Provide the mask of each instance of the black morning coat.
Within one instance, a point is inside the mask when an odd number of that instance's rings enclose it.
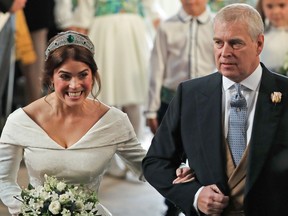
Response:
[[[165,197],[173,202],[188,216],[197,215],[193,206],[193,202],[195,194],[201,186],[216,184],[224,194],[229,195],[229,191],[227,183],[224,135],[222,120],[222,75],[216,72],[208,76],[187,81],[180,84],[176,95],[172,101],[162,122],[143,161],[144,176],[150,184],[154,187]],[[261,63],[263,71],[257,100],[248,158],[248,164],[245,188],[244,203],[245,216],[281,216],[288,215],[288,78],[271,72]],[[182,160],[183,153],[187,156],[190,166],[195,172],[196,180],[191,182],[173,185],[172,182],[175,177],[175,172]],[[274,92],[282,92],[282,98],[280,103],[272,103],[270,94]]]

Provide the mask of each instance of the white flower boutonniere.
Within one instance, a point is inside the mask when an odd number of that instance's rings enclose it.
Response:
[[[271,97],[272,103],[277,104],[275,103],[280,103],[281,102],[282,94],[281,92],[273,92],[272,94],[271,92]]]

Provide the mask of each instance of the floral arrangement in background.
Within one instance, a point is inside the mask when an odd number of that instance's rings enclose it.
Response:
[[[287,52],[284,58],[284,61],[282,66],[280,67],[279,72],[281,74],[288,76],[288,52]]]
[[[18,200],[22,202],[21,212],[18,216],[51,216],[55,215],[60,216],[94,216],[98,215],[97,210],[98,199],[96,193],[89,190],[80,185],[76,185],[66,184],[65,181],[59,181],[57,178],[45,175],[45,181],[43,186],[33,187],[30,183],[27,189],[23,189],[20,197],[14,197]]]

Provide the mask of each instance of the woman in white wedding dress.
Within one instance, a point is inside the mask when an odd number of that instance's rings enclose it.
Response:
[[[103,175],[111,162],[111,158],[116,154],[121,157],[140,180],[144,180],[142,173],[141,162],[146,153],[138,141],[133,128],[126,114],[116,108],[107,106],[96,98],[101,88],[101,84],[96,64],[94,58],[94,46],[87,36],[68,30],[57,35],[49,41],[45,54],[46,58],[43,83],[50,88],[48,94],[25,107],[17,109],[9,116],[1,134],[0,143],[0,198],[7,207],[12,215],[20,214],[21,202],[12,197],[21,195],[21,189],[17,183],[18,172],[22,158],[27,166],[30,184],[34,186],[42,185],[44,181],[44,175],[54,176],[71,184],[81,184],[97,192]],[[191,177],[191,172],[177,172],[176,182],[184,182]],[[112,215],[105,207],[99,204],[99,214],[103,216]],[[96,85],[97,92],[91,92]],[[88,98],[91,93],[94,98]]]
[[[103,175],[115,153],[121,157],[140,179],[142,179],[141,161],[146,152],[141,146],[137,139],[132,126],[126,114],[115,108],[107,106],[96,99],[98,92],[94,93],[95,99],[87,98],[95,83],[99,90],[101,86],[96,64],[93,58],[94,50],[93,44],[86,36],[73,32],[63,32],[52,39],[46,51],[45,74],[43,82],[50,87],[51,93],[23,108],[19,108],[10,115],[2,132],[0,143],[0,198],[7,207],[12,215],[19,215],[21,202],[12,197],[21,193],[21,189],[16,183],[20,162],[23,158],[27,168],[30,183],[35,186],[43,184],[45,174],[63,179],[72,184],[82,184],[97,192]],[[100,215],[111,215],[104,207],[99,210]]]

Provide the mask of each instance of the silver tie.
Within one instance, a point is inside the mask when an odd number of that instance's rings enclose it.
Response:
[[[247,119],[247,103],[244,96],[242,95],[241,90],[241,86],[239,83],[235,83],[234,85],[236,89],[236,94],[231,97],[231,100],[230,105],[231,105],[228,130],[228,141],[235,165],[237,166],[239,163],[245,150],[246,146],[246,141]]]

